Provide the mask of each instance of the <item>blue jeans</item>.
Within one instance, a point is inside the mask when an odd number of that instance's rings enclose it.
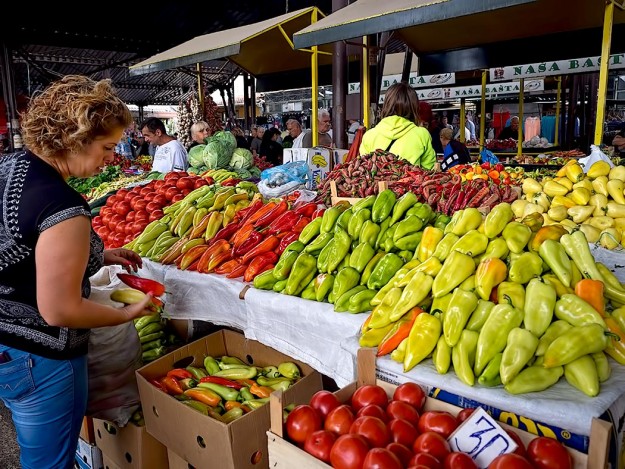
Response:
[[[23,469],[72,469],[82,421],[86,411],[88,390],[87,385],[87,355],[69,360],[53,360],[1,345],[0,352],[7,352],[11,361],[0,364],[0,398],[11,411],[20,449],[20,461]]]

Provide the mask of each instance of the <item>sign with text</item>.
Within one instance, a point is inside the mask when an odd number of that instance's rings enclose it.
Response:
[[[583,58],[555,61],[548,61],[523,65],[492,68],[489,71],[491,81],[498,81],[525,78],[532,78],[550,75],[557,75],[592,72],[599,71],[601,61],[599,57],[588,57]],[[609,68],[614,69],[625,68],[625,54],[612,54],[609,59]]]
[[[455,84],[455,73],[449,73],[425,76],[420,76],[413,72],[409,76],[409,83],[412,88],[420,88],[428,86],[438,86]],[[401,74],[395,75],[382,76],[381,91],[386,91],[391,86],[396,83],[401,82]],[[360,83],[350,83],[348,86],[348,94],[360,93]]]

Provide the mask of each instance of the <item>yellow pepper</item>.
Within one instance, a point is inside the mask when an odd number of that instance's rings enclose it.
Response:
[[[502,237],[504,238],[510,251],[514,253],[521,253],[529,241],[532,234],[531,228],[519,222],[512,221],[506,225],[502,233]]]
[[[541,245],[545,240],[550,239],[558,242],[562,235],[566,234],[568,232],[560,225],[556,224],[542,227],[536,234],[529,244],[530,251],[538,252]]]
[[[423,230],[423,234],[419,246],[418,245],[416,256],[420,262],[424,262],[433,255],[440,241],[443,239],[444,231],[438,228],[432,226],[428,226]]]
[[[587,172],[587,176],[590,178],[596,178],[602,176],[608,176],[611,172],[611,166],[608,162],[600,160],[591,165]],[[614,178],[609,178],[612,179]]]
[[[423,313],[417,316],[414,322],[409,335],[403,363],[404,365],[403,369],[405,373],[410,370],[428,356],[435,348],[442,332],[442,325],[440,319],[436,316],[431,314]]]
[[[606,229],[606,228],[610,228],[614,227],[615,223],[613,218],[606,216],[600,216],[598,217],[594,216],[588,220],[589,224],[602,231]]]
[[[525,303],[525,289],[523,285],[513,282],[508,282],[506,281],[499,284],[497,288],[497,300],[498,304],[509,304],[518,309],[523,311]]]
[[[573,189],[582,188],[586,189],[592,194],[594,191],[591,180],[587,179],[583,179],[573,185]]]
[[[570,198],[579,205],[587,205],[593,193],[585,188],[579,188],[575,188],[568,197]]]
[[[477,256],[485,252],[489,242],[488,237],[474,229],[469,231],[463,235],[461,237],[451,248],[452,251],[458,251],[473,257]]]
[[[452,233],[447,233],[438,244],[433,254],[433,256],[437,258],[442,262],[444,262],[451,252],[452,247],[459,239],[459,237]]]
[[[395,303],[389,314],[389,318],[391,322],[396,321],[412,308],[420,304],[430,293],[433,281],[432,277],[422,272],[417,272],[403,290],[403,291],[400,297]]]
[[[453,293],[447,310],[443,316],[443,333],[446,342],[449,347],[454,347],[460,339],[461,334],[465,327],[472,313],[476,309],[478,302],[478,298],[474,293],[457,288]]]
[[[554,178],[554,181],[562,185],[568,189],[569,191],[573,190],[573,184],[574,184],[571,180],[566,177],[561,177],[559,178]]]
[[[523,181],[522,185],[522,189],[524,194],[534,194],[538,193],[542,191],[542,185],[534,179],[532,178],[525,178]]]
[[[493,288],[505,280],[507,276],[507,268],[505,263],[501,260],[497,258],[489,258],[481,261],[476,270],[476,292],[484,301],[489,299]]]
[[[501,233],[509,222],[514,218],[514,213],[510,204],[505,202],[497,205],[489,212],[484,221],[484,233],[489,239],[493,239]]]
[[[550,197],[554,197],[557,195],[565,196],[569,192],[568,188],[554,181],[548,181],[543,185],[543,190],[546,195]]]
[[[574,183],[578,182],[584,178],[584,174],[583,169],[579,163],[575,162],[575,163],[567,165],[565,172],[566,176],[570,181]]]
[[[577,205],[575,201],[574,201],[570,198],[566,196],[560,195],[554,195],[551,201],[551,207],[563,206],[567,208],[567,209],[576,205]]]
[[[599,241],[600,233],[601,235],[601,230],[596,227],[591,225],[587,223],[584,223],[579,226],[580,231],[584,233],[589,243],[595,243]]]
[[[592,183],[593,189],[595,193],[600,194],[606,197],[608,197],[609,194],[607,186],[608,180],[609,179],[605,176],[601,176],[593,180]]]
[[[479,256],[480,261],[490,258],[504,259],[509,255],[509,250],[506,242],[502,237],[497,237],[489,242],[485,253]]]
[[[476,266],[472,257],[457,251],[453,251],[445,261],[442,268],[434,280],[432,287],[433,298],[438,298],[443,296],[452,291],[455,287],[459,285],[475,272]]]
[[[610,180],[615,179],[619,179],[625,182],[625,167],[618,165],[620,166],[615,166],[611,168],[609,172],[608,177]]]
[[[472,230],[476,230],[482,222],[482,215],[477,208],[466,208],[455,213],[450,222],[446,227],[445,232],[446,233],[450,232],[458,236],[462,236]],[[455,214],[459,214],[457,218]]]
[[[607,187],[608,193],[616,203],[621,204],[625,204],[625,198],[624,193],[625,187],[625,183],[619,179],[614,179],[607,182]]]
[[[589,218],[591,217],[596,207],[591,206],[577,205],[567,209],[568,217],[569,215],[575,224],[581,224]]]

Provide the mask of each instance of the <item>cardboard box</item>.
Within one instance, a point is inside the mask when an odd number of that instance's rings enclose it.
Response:
[[[136,371],[138,384],[147,431],[185,461],[196,467],[221,469],[268,468],[267,433],[270,426],[269,405],[264,406],[228,424],[201,414],[154,387],[148,380],[161,377],[173,368],[190,365],[203,366],[204,357],[208,355],[217,357],[225,355],[234,356],[257,366],[277,365],[284,361],[292,361],[300,367],[303,377],[286,391],[285,395],[294,401],[307,401],[317,391],[322,388],[321,375],[308,366],[256,341],[246,339],[242,334],[227,330],[222,330],[184,346]]]
[[[306,161],[309,167],[308,178],[306,189],[315,190],[331,169],[333,156],[329,149],[318,147],[313,148],[292,148],[284,149],[283,154],[283,164],[295,161]]]
[[[84,416],[79,436],[88,443],[92,444],[96,443],[94,434],[93,421],[93,417]]]
[[[81,438],[79,438],[75,459],[78,466],[82,469],[103,469],[102,451],[97,446],[90,444]]]
[[[149,434],[144,426],[139,427],[131,423],[122,428],[100,419],[94,419],[94,428],[96,444],[101,450],[103,455],[122,469],[167,469],[168,467],[166,447]]]
[[[341,149],[334,149],[332,150],[333,156],[333,165],[337,165],[345,163],[345,160],[349,150]]]
[[[104,469],[123,469],[113,461],[105,454],[103,454],[103,463]]]
[[[190,469],[191,466],[181,457],[174,452],[168,448],[167,453],[169,465],[169,469]]]

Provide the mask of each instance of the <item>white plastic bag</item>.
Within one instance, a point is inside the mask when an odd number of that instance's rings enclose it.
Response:
[[[600,149],[597,145],[591,145],[591,154],[587,157],[578,159],[579,164],[583,167],[584,173],[587,173],[591,166],[595,163],[599,161],[604,161],[608,163],[610,167],[614,167],[614,165],[610,158],[604,153]]]
[[[140,406],[140,399],[134,370],[142,366],[140,342],[134,325],[131,321],[117,326],[97,328],[91,330],[88,349],[88,403],[86,415],[115,423],[119,427],[125,426],[133,414]],[[123,271],[120,266],[109,266],[103,268],[91,278],[91,293],[90,300],[112,306],[118,305],[110,299],[110,293],[122,285],[116,274]]]

